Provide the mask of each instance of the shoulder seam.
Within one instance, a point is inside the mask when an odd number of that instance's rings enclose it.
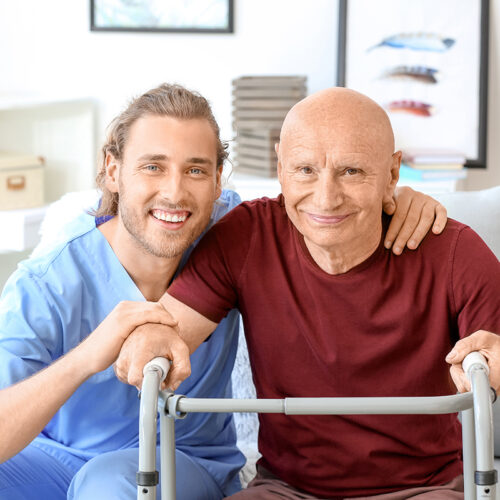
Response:
[[[39,278],[41,278],[48,272],[54,261],[58,259],[61,254],[68,246],[71,243],[75,240],[87,234],[91,231],[95,229],[95,227],[91,228],[86,231],[74,236],[70,239],[63,243],[59,243],[59,251],[56,252],[48,262],[45,263],[43,270],[39,273],[35,274],[30,267],[28,274],[32,276],[36,276]]]

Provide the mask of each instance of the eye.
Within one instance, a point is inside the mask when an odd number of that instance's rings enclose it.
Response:
[[[359,173],[359,170],[355,168],[347,168],[345,171],[346,175],[351,176],[355,175]]]
[[[300,167],[300,172],[303,174],[307,175],[311,175],[313,172],[312,168],[308,166],[302,166],[304,167]]]
[[[199,175],[203,173],[203,172],[200,168],[194,167],[192,167],[189,171],[189,173],[196,175]]]
[[[145,168],[146,170],[151,172],[155,172],[159,170],[158,166],[153,164],[148,164],[150,165],[146,165]]]

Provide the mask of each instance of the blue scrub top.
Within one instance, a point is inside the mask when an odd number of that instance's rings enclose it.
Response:
[[[36,257],[22,262],[6,284],[0,300],[0,388],[6,387],[39,371],[76,346],[98,326],[119,302],[124,300],[143,301],[144,297],[121,264],[101,232],[96,227],[95,217],[83,213],[65,229],[66,241]],[[60,458],[67,452],[87,460],[101,453],[138,446],[139,399],[136,388],[118,381],[111,366],[84,382],[61,408],[33,443],[45,451]],[[176,447],[198,460],[212,475],[224,491],[235,474],[245,462],[236,445],[236,436],[232,415],[195,413],[176,421]],[[192,375],[178,387],[178,393],[193,397],[231,397],[231,374],[237,349],[239,316],[234,309],[219,325],[208,341],[202,344],[191,357]],[[221,198],[215,203],[210,226],[241,201],[233,191],[223,191]],[[182,256],[181,269],[193,247]]]

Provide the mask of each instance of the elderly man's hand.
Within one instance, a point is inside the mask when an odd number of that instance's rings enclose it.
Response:
[[[124,343],[114,367],[116,374],[120,381],[133,385],[140,389],[142,385],[144,366],[155,357],[165,357],[173,362],[166,379],[162,385],[162,389],[169,388],[173,390],[177,389],[181,382],[190,375],[191,371],[188,347],[178,334],[178,328],[159,324],[145,324],[135,329]]]
[[[393,215],[386,237],[384,244],[387,249],[392,248],[394,254],[398,255],[402,253],[405,245],[410,249],[416,249],[431,227],[434,234],[440,234],[443,230],[446,224],[447,218],[447,212],[445,207],[431,197],[407,187],[397,187],[394,196],[395,199],[389,203],[384,204],[384,211],[389,215]]]
[[[466,392],[471,390],[470,383],[463,370],[461,364],[466,355],[472,352],[477,351],[483,355],[487,360],[490,371],[489,377],[491,387],[498,391],[500,384],[500,336],[484,330],[480,330],[467,337],[458,341],[447,356],[446,361],[451,364],[450,373],[459,392]]]

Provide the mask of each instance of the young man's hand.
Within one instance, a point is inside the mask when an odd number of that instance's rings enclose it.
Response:
[[[117,358],[124,342],[131,333],[138,327],[148,323],[161,324],[174,329],[178,324],[160,302],[143,302],[121,301],[102,322],[75,350],[86,359],[85,363],[90,373],[96,373],[109,367]]]
[[[397,187],[392,201],[383,205],[384,212],[393,216],[383,245],[388,249],[392,247],[393,254],[400,255],[406,245],[410,249],[416,249],[431,228],[434,234],[440,234],[443,230],[447,221],[447,212],[445,207],[431,197],[407,187]]]

